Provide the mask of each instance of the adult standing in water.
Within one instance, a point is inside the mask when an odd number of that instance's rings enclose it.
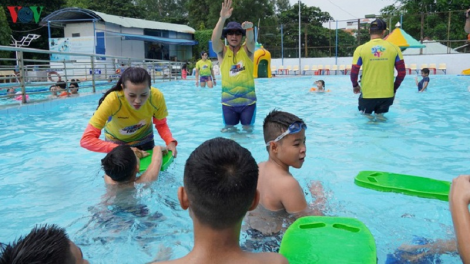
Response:
[[[90,120],[80,142],[81,146],[91,151],[108,153],[118,145],[130,145],[136,153],[146,150],[151,150],[155,146],[152,122],[161,137],[165,142],[169,151],[170,149],[176,158],[176,148],[177,142],[173,137],[165,119],[168,115],[164,97],[161,91],[151,86],[151,78],[148,72],[144,68],[130,67],[123,72],[115,86],[106,92],[99,101],[98,107],[94,114]],[[104,129],[105,135],[105,140],[100,139],[101,129]]]
[[[400,48],[390,42],[386,41],[382,39],[387,29],[385,21],[376,18],[370,25],[369,34],[370,32],[370,41],[356,48],[354,53],[350,78],[352,83],[354,94],[360,94],[358,101],[358,110],[370,118],[374,118],[371,115],[374,111],[377,119],[384,119],[383,114],[388,112],[389,108],[393,103],[396,92],[403,80],[406,74],[405,63]],[[358,82],[358,77],[362,65],[362,72],[361,87]],[[397,76],[394,78],[394,67],[397,71]]]
[[[208,59],[208,53],[202,50],[201,55],[202,59],[197,62],[196,65],[196,76],[195,74],[196,82],[196,86],[200,85],[201,87],[205,87],[207,83],[208,88],[213,88],[213,85],[216,85],[216,81],[215,76],[213,69],[212,61]]]
[[[213,49],[217,54],[221,69],[222,81],[222,104],[223,118],[225,125],[221,132],[236,131],[235,125],[241,123],[245,131],[252,132],[256,114],[256,96],[254,79],[253,74],[253,63],[255,47],[253,28],[253,22],[244,21],[241,25],[237,22],[229,22],[225,28],[223,28],[226,20],[231,17],[233,9],[231,0],[224,0],[220,13],[220,17],[213,31],[211,40]],[[243,36],[246,36],[245,43],[242,42]],[[224,45],[224,39],[227,40],[228,45]]]

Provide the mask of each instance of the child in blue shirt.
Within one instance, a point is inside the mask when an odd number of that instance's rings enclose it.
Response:
[[[415,81],[417,86],[418,86],[418,92],[422,92],[426,91],[428,85],[430,80],[429,76],[429,72],[430,72],[428,68],[423,68],[421,71],[421,75],[423,78],[419,83],[418,80],[418,76],[415,77]]]

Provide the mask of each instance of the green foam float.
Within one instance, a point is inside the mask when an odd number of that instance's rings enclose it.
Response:
[[[290,264],[337,264],[341,263],[354,264],[377,264],[377,255],[374,237],[364,223],[354,218],[317,216],[307,216],[297,219],[287,230],[282,239],[279,253],[286,257]]]
[[[359,186],[385,192],[394,192],[426,198],[438,199],[444,201],[448,201],[448,197],[450,189],[451,182],[410,175],[375,171],[361,171],[355,178],[355,183]]]
[[[153,152],[153,150],[149,150],[147,151],[150,155],[140,159],[140,169],[139,167],[140,172],[145,171],[148,167],[150,165]],[[167,151],[167,153],[166,154],[162,156],[162,165],[160,171],[165,171],[168,167],[173,161],[172,151]]]

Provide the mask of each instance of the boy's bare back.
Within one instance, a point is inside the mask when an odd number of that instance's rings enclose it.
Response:
[[[246,264],[285,264],[289,263],[286,258],[279,254],[275,253],[254,253],[246,252],[240,251],[242,252],[220,252],[220,254],[200,255],[198,256],[192,252],[186,256],[182,258],[170,261],[158,262],[160,264],[203,264],[207,263],[216,264],[237,264],[241,263]]]

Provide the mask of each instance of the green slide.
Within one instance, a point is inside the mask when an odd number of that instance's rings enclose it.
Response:
[[[360,221],[353,218],[337,217],[315,216],[307,216],[298,219],[289,227],[283,237],[281,244],[279,253],[286,257],[290,264],[357,264],[377,264],[377,257],[375,241],[369,229]]]
[[[355,177],[355,183],[359,186],[380,191],[392,192],[396,192],[419,197],[437,199],[447,201],[451,183],[447,181],[438,180],[434,179],[416,176],[376,171],[362,171]]]
[[[150,155],[146,157],[140,159],[140,172],[145,171],[148,167],[150,165],[153,152],[153,150],[149,150],[147,151]],[[162,160],[162,162],[161,171],[165,171],[168,167],[173,161],[172,151],[168,151],[167,154],[163,155]]]

